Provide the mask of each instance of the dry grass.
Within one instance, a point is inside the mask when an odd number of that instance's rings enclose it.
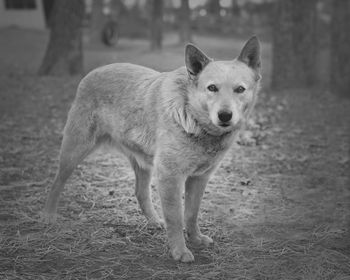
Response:
[[[126,216],[116,215],[111,219],[111,211],[100,209],[88,214],[82,219],[71,219],[67,217],[56,226],[49,227],[27,215],[36,216],[36,210],[25,208],[18,205],[19,212],[13,214],[17,222],[2,229],[0,260],[2,264],[0,274],[4,279],[309,279],[349,279],[350,267],[350,255],[333,248],[326,248],[322,243],[328,239],[340,238],[343,232],[328,232],[324,234],[307,233],[297,238],[285,237],[283,230],[277,232],[266,226],[250,226],[228,232],[225,225],[204,224],[205,230],[215,238],[215,247],[203,250],[195,250],[196,263],[188,265],[176,263],[170,259],[165,243],[164,233],[160,230],[147,227],[136,214],[131,222]],[[260,237],[265,233],[269,233],[270,238]]]
[[[206,249],[192,248],[196,259],[193,264],[175,263],[169,256],[164,230],[150,227],[140,213],[133,192],[134,177],[126,161],[119,155],[112,153],[96,153],[79,166],[68,183],[60,203],[58,224],[49,226],[42,223],[39,215],[56,168],[62,128],[79,79],[40,78],[19,72],[14,68],[0,76],[0,143],[0,279],[255,279],[350,280],[350,235],[349,231],[350,195],[348,180],[349,157],[348,102],[338,100],[331,94],[324,92],[293,91],[278,94],[262,94],[250,130],[232,150],[210,182],[203,201],[200,224],[204,232],[213,237],[215,245]],[[142,53],[142,44],[135,49],[134,56],[146,61],[154,54]],[[164,53],[170,58],[180,56],[180,47],[168,47]],[[202,44],[211,50],[214,41],[200,37]],[[231,47],[224,39],[221,46],[227,54]],[[154,186],[154,201],[159,206],[159,200]],[[122,54],[133,56],[133,51],[123,50]]]

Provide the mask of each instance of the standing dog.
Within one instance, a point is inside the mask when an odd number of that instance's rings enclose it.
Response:
[[[69,113],[63,137],[58,171],[48,197],[44,211],[45,221],[54,221],[59,197],[66,181],[78,164],[95,149],[102,144],[107,144],[116,148],[128,158],[134,170],[136,178],[136,197],[145,216],[153,223],[161,222],[152,204],[150,193],[151,170],[155,170],[168,239],[171,253],[174,259],[189,262],[194,260],[192,253],[186,246],[183,231],[185,225],[189,241],[199,245],[207,246],[213,242],[211,238],[202,234],[197,223],[197,215],[206,184],[253,108],[259,87],[260,75],[260,45],[257,37],[252,37],[244,46],[238,58],[231,61],[214,61],[193,45],[187,45],[185,52],[185,66],[170,72],[160,73],[151,69],[131,64],[118,63],[109,65],[93,70],[80,82],[75,100]],[[182,205],[182,190],[185,189],[184,212]]]

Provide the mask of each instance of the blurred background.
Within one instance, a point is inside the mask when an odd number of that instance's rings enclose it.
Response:
[[[350,161],[350,0],[107,0],[0,0],[0,279],[203,279],[350,280]],[[208,184],[201,207],[199,222],[203,232],[214,239],[214,246],[207,249],[192,248],[196,259],[192,265],[178,264],[169,257],[164,230],[150,228],[139,210],[134,193],[134,175],[127,161],[117,153],[96,152],[79,165],[67,183],[58,210],[59,217],[57,225],[46,225],[41,221],[40,214],[57,168],[63,128],[80,79],[93,68],[116,62],[130,62],[150,67],[160,71],[170,71],[184,65],[184,47],[187,42],[193,42],[209,56],[219,60],[232,60],[238,55],[246,40],[255,34],[260,38],[262,49],[262,88],[254,111],[246,126]],[[156,185],[151,185],[156,209],[160,211]]]
[[[44,75],[60,75],[85,73],[98,65],[121,61],[128,61],[145,65],[161,70],[168,70],[183,65],[183,45],[188,42],[193,42],[216,58],[227,59],[235,57],[244,40],[256,33],[264,44],[264,84],[275,89],[311,86],[332,86],[338,94],[349,95],[349,79],[339,78],[350,75],[349,50],[349,2],[339,0],[311,0],[307,1],[285,0],[173,0],[166,1],[156,0],[85,0],[65,1],[43,0],[3,0],[0,6],[1,50],[1,60],[3,67],[16,63],[22,68]],[[31,57],[25,57],[29,52]]]

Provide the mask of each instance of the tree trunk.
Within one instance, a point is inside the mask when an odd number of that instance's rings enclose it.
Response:
[[[350,1],[344,0],[333,0],[332,5],[332,12],[331,35],[331,50],[330,59],[331,57],[330,74],[331,77],[330,82],[331,88],[334,93],[350,98],[350,38],[349,34],[350,26]]]
[[[220,11],[221,9],[220,0],[210,0],[206,2],[206,6],[209,18],[209,22],[214,28],[215,30],[215,27],[220,25],[221,20]]]
[[[151,3],[151,8],[150,29],[150,44],[151,50],[160,50],[162,47],[162,36],[163,14],[163,1],[161,0],[152,0]]]
[[[54,2],[56,0],[42,0],[42,3],[44,15],[46,27],[51,28],[51,18]]]
[[[90,42],[91,42],[95,44],[102,44],[102,36],[103,28],[106,22],[106,19],[103,13],[104,1],[100,0],[93,0],[92,5],[91,17],[90,32]]]
[[[208,13],[214,16],[219,17],[220,15],[220,8],[221,10],[220,1],[218,0],[210,0],[208,1],[207,2],[207,9]]]
[[[84,0],[55,0],[52,15],[50,38],[47,49],[41,66],[39,70],[39,75],[57,75],[78,74],[82,72],[83,68],[82,43],[82,21],[85,9],[84,4]]]
[[[179,34],[180,42],[183,43],[190,42],[192,41],[191,30],[190,17],[190,13],[189,0],[181,0],[181,5],[179,17],[178,19],[179,23]]]
[[[235,17],[239,17],[240,15],[240,8],[238,4],[238,0],[231,0],[231,11],[233,16]]]
[[[275,20],[273,30],[273,51],[272,88],[276,89],[287,88],[293,88],[311,86],[315,81],[315,70],[316,48],[317,44],[316,39],[316,6],[317,0],[309,0],[305,1],[293,0],[276,1]]]

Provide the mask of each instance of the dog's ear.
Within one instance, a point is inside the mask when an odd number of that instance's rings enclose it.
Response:
[[[186,45],[185,54],[185,62],[189,75],[193,77],[200,73],[204,68],[212,59],[211,59],[207,56],[198,48],[192,44],[188,44]]]
[[[242,50],[238,58],[239,61],[241,61],[245,63],[250,67],[256,70],[259,70],[261,66],[260,55],[260,44],[258,39],[257,36],[253,36],[247,41]]]

